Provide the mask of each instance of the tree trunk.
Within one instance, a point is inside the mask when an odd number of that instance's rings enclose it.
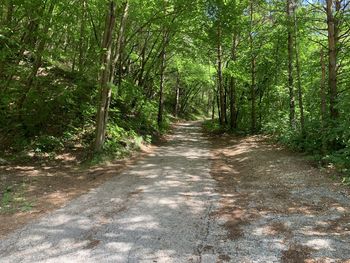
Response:
[[[304,114],[303,95],[301,79],[301,72],[299,55],[298,36],[298,27],[296,15],[295,11],[295,9],[293,13],[294,27],[294,32],[295,42],[294,40],[295,48],[295,55],[296,63],[297,79],[298,95],[298,99],[300,114],[300,122],[301,132],[304,136],[305,130],[305,119]]]
[[[220,122],[222,117],[220,116],[222,116],[221,112],[220,103],[220,96],[218,90],[215,90],[215,95],[216,93],[215,99],[216,97],[216,102],[218,114],[219,122]]]
[[[81,14],[80,23],[80,34],[78,47],[79,51],[78,64],[78,69],[81,74],[83,72],[84,62],[84,50],[85,52],[84,45],[84,38],[86,23],[87,5],[86,0],[82,0]]]
[[[225,101],[224,94],[223,86],[222,67],[222,45],[221,40],[222,42],[221,36],[222,38],[221,26],[221,22],[219,22],[217,30],[218,43],[217,46],[217,64],[218,70],[217,68],[218,80],[218,89],[219,95],[220,115],[220,125],[224,125],[225,123],[226,116],[225,111],[225,104],[224,99]]]
[[[295,103],[294,90],[293,69],[293,31],[292,27],[293,11],[294,1],[292,0],[287,0],[287,19],[288,41],[288,82],[289,98],[290,114],[289,112],[290,126],[293,129],[297,128],[296,127],[295,114]]]
[[[179,112],[177,111],[179,111],[180,97],[180,82],[179,73],[177,72],[176,80],[175,93],[176,91],[175,98],[174,115],[176,117],[177,117]]]
[[[333,13],[333,0],[326,0],[327,23],[328,35],[328,61],[329,65],[328,70],[329,79],[328,80],[328,84],[330,95],[330,115],[333,120],[338,119],[339,113],[336,107],[337,99],[338,95],[337,88],[337,40],[338,30],[336,20]]]
[[[13,0],[8,0],[7,11],[6,16],[6,20],[4,24],[5,24],[9,27],[11,28],[13,16],[14,10],[14,5]]]
[[[116,67],[118,67],[118,72],[119,70],[118,77],[118,87],[120,88],[122,76],[122,72],[121,69],[122,65],[121,60],[123,48],[123,41],[126,23],[128,15],[129,9],[129,2],[125,0],[123,8],[123,12],[121,18],[118,34],[115,45],[111,48],[113,48],[113,61],[110,65],[110,74],[109,79],[110,77],[110,82],[113,83],[114,82],[115,72]]]
[[[251,0],[250,3],[250,28],[249,39],[250,43],[251,61],[251,85],[250,89],[251,101],[251,131],[252,133],[256,132],[256,58],[254,53],[254,49],[253,28],[253,16],[254,12],[253,1]]]
[[[236,80],[234,76],[231,76],[230,79],[230,126],[231,130],[233,130],[237,128],[236,112],[237,112],[236,105]],[[236,32],[234,32],[232,40],[232,44],[231,57],[232,62],[235,62],[236,60],[236,48],[237,36]]]
[[[111,93],[110,73],[112,61],[112,44],[113,34],[115,22],[115,10],[116,10],[114,1],[110,1],[106,17],[104,34],[102,44],[101,68],[100,77],[100,103],[98,108],[96,128],[96,136],[94,148],[95,152],[101,151],[105,140],[107,124],[109,107],[110,103]]]
[[[163,36],[163,47],[161,53],[161,58],[160,77],[160,89],[159,94],[158,113],[158,117],[157,121],[158,123],[158,127],[161,128],[163,123],[163,119],[164,97],[164,88],[165,78],[166,58],[166,47],[168,40],[168,35],[166,31],[164,31]]]
[[[320,56],[321,72],[322,72],[321,77],[320,89],[321,105],[321,119],[322,139],[322,153],[325,154],[326,152],[327,147],[326,136],[325,131],[326,133],[326,110],[327,112],[326,97],[325,83],[326,79],[326,67],[324,59],[324,55],[323,48],[321,48]]]

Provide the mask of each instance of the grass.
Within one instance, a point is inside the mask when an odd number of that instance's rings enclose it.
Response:
[[[34,204],[26,199],[25,194],[24,194],[28,187],[27,183],[23,182],[22,184],[18,185],[14,184],[6,187],[2,194],[1,192],[0,207],[0,214],[9,213],[23,212],[27,212],[31,210],[33,208]]]

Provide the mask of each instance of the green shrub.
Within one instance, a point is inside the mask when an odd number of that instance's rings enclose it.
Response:
[[[43,135],[34,140],[34,141],[31,146],[34,150],[36,152],[51,152],[60,150],[64,148],[64,145],[61,139],[56,137],[47,135]]]

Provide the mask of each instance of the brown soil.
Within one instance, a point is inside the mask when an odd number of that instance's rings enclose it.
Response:
[[[292,245],[288,250],[283,252],[282,254],[281,261],[283,263],[297,263],[308,262],[308,258],[309,258],[311,254],[311,250],[309,247],[298,245]]]
[[[329,175],[330,171],[322,172],[308,163],[301,154],[292,152],[277,145],[273,145],[266,138],[258,136],[246,137],[238,137],[226,135],[210,135],[209,139],[211,143],[212,160],[211,165],[211,175],[217,182],[218,187],[217,191],[221,193],[221,208],[210,215],[217,218],[226,223],[223,224],[227,231],[227,239],[238,243],[245,240],[250,240],[250,229],[259,229],[260,235],[266,239],[280,238],[286,249],[275,252],[280,255],[281,262],[319,262],[319,258],[315,261],[313,255],[314,248],[295,243],[295,240],[307,240],[308,235],[317,236],[337,237],[341,240],[348,240],[350,235],[350,204],[343,203],[341,196],[349,196],[349,189],[344,187],[336,180],[332,180]],[[333,219],[322,221],[321,225],[317,225],[317,217],[332,218],[331,215],[338,216]],[[314,226],[304,225],[308,218],[315,218]],[[288,218],[297,218],[297,224],[288,225]],[[300,228],[309,229],[305,235],[300,234]]]
[[[100,185],[112,177],[120,173],[129,166],[153,151],[153,147],[148,147],[143,147],[141,151],[127,158],[88,168],[80,168],[77,159],[68,154],[58,156],[55,160],[43,163],[36,162],[29,164],[10,165],[0,166],[0,201],[4,190],[8,186],[18,186],[25,183],[25,187],[19,190],[14,187],[14,192],[20,191],[26,201],[31,203],[33,207],[28,211],[21,211],[18,209],[0,212],[0,238],[21,227],[29,222],[42,216],[47,213],[63,206],[69,201],[79,196]],[[96,242],[92,240],[89,246],[97,246]],[[131,196],[136,195],[142,191],[142,190],[130,194]]]

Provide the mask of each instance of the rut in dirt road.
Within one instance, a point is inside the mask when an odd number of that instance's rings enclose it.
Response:
[[[138,162],[125,172],[62,208],[0,240],[0,262],[207,262],[349,262],[350,256],[350,199],[347,190],[329,180],[325,174],[307,164],[298,156],[268,144],[258,137],[242,138],[222,137],[208,138],[201,133],[200,123],[178,124],[168,143],[158,148],[155,153]]]

